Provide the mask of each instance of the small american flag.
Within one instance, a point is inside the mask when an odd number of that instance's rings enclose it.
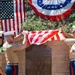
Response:
[[[8,32],[6,31],[11,31],[15,30],[16,31],[16,35],[20,33],[21,29],[21,25],[25,20],[25,9],[24,0],[0,0],[0,12],[1,26],[3,31]]]
[[[59,40],[64,40],[65,38],[64,33],[60,33],[60,30],[51,30],[37,31],[31,31],[29,32],[24,30],[22,33],[24,35],[26,35],[26,38],[29,45],[32,44],[34,44],[39,45],[44,43],[48,41]]]

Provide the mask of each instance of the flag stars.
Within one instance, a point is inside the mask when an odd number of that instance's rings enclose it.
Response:
[[[62,5],[59,6],[62,7]]]
[[[41,3],[41,1],[38,2]]]
[[[39,7],[42,7],[42,9],[53,10],[60,9],[64,7],[69,3],[72,1],[70,0],[65,0],[65,2],[63,3],[58,4],[60,3],[57,4],[49,4],[51,3],[47,4],[46,4],[43,2],[44,0],[39,0],[38,1],[37,3]],[[49,1],[51,0],[46,0],[44,1]]]
[[[54,6],[51,7],[54,8]]]
[[[39,4],[40,3],[43,1],[39,0]]]
[[[14,13],[13,15],[14,11],[14,8],[13,1],[8,1],[10,2],[5,1],[1,1],[3,2],[0,2],[0,19],[11,18],[15,17],[14,16]]]

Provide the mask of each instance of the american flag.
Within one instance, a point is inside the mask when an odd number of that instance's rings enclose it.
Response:
[[[44,43],[48,41],[59,40],[64,40],[65,38],[64,33],[61,33],[60,30],[51,30],[37,31],[31,31],[29,32],[24,30],[22,33],[24,35],[26,35],[27,42],[30,46],[30,44],[34,44],[39,45]]]
[[[25,20],[25,9],[24,0],[0,0],[0,12],[1,26],[3,31],[8,32],[6,31],[11,31],[15,30],[16,31],[16,35],[20,33],[21,29],[21,25]]]

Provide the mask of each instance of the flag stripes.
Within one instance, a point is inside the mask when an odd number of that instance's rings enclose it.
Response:
[[[25,34],[29,44],[35,44],[39,45],[44,43],[48,41],[58,40],[62,40],[66,38],[64,36],[62,32],[61,34],[59,30],[52,30],[38,31],[31,31],[29,32],[24,30],[22,33],[24,36]]]

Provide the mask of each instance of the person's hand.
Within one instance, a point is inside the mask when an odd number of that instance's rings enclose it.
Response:
[[[59,32],[62,33],[63,31],[63,29],[61,28],[59,28]]]

